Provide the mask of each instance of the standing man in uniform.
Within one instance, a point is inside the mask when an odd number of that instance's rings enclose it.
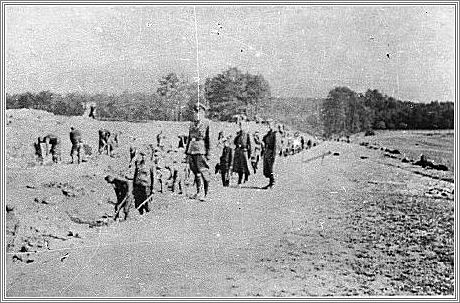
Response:
[[[278,136],[273,122],[269,122],[269,131],[263,138],[263,143],[264,148],[263,155],[263,173],[265,177],[269,179],[269,184],[263,188],[268,189],[272,188],[275,182],[274,177],[273,169],[277,151],[278,140]]]
[[[81,132],[73,127],[71,127],[70,138],[70,140],[72,144],[71,152],[72,162],[71,161],[72,165],[75,161],[74,157],[77,156],[78,158],[78,164],[80,164],[82,159],[81,157],[82,147],[83,147],[82,136]]]
[[[144,150],[140,150],[139,153],[140,159],[135,162],[135,170],[133,180],[133,193],[135,204],[135,206],[139,211],[141,215],[145,212],[149,212],[150,211],[148,198],[149,200],[154,192],[153,188],[154,186],[154,176],[155,174],[153,166],[147,163],[146,158],[146,153]]]
[[[190,166],[190,170],[194,173],[197,191],[193,198],[204,201],[208,193],[209,189],[210,176],[209,175],[209,166],[208,164],[210,153],[209,121],[205,118],[206,106],[201,103],[197,103],[194,107],[194,121],[190,124],[187,145],[185,152],[188,158],[188,162]],[[204,198],[201,193],[201,181],[203,178],[204,192]]]
[[[251,141],[249,133],[246,131],[247,125],[245,124],[243,128],[243,123],[246,123],[246,122],[241,121],[239,125],[240,129],[237,134],[234,140],[235,149],[234,153],[233,166],[232,170],[238,174],[238,185],[241,185],[244,175],[244,182],[247,182],[250,174],[249,161],[251,157]]]

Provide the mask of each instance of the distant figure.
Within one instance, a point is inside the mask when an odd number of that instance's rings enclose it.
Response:
[[[310,138],[307,142],[307,149],[310,149],[312,146],[312,142]]]
[[[254,142],[253,146],[253,150],[251,153],[251,163],[254,173],[255,175],[256,173],[258,168],[258,164],[260,160],[262,150],[262,146],[263,142],[261,140],[259,136],[259,132],[257,131],[256,131],[253,136],[253,140]]]
[[[95,104],[91,104],[90,107],[89,117],[95,119],[97,118],[95,118],[96,110],[96,106]]]
[[[165,136],[163,135],[163,131],[161,130],[159,134],[158,133],[156,138],[157,142],[157,147],[158,147],[163,150],[164,148],[164,144]]]
[[[134,163],[137,153],[137,148],[133,146],[130,146],[130,151],[129,149],[130,157],[129,168],[131,168],[133,163]]]
[[[269,122],[269,132],[264,136],[262,140],[264,144],[263,157],[263,173],[265,177],[269,179],[269,184],[263,188],[268,189],[273,187],[275,182],[274,177],[274,164],[276,156],[278,143],[277,133],[274,126],[273,122]]]
[[[106,182],[110,184],[114,187],[115,193],[117,197],[117,202],[115,206],[115,211],[114,220],[117,220],[120,214],[120,210],[123,209],[124,215],[124,220],[128,220],[129,210],[132,203],[132,197],[129,188],[129,183],[126,179],[118,178],[114,177],[108,174],[105,178]]]
[[[133,193],[135,205],[141,215],[150,211],[149,204],[149,200],[154,192],[153,188],[154,184],[154,168],[145,161],[146,153],[142,150],[139,152],[139,156],[142,158],[135,162],[135,169],[133,181]]]
[[[217,141],[220,142],[225,139],[224,136],[224,132],[222,131],[220,131],[218,135],[218,137]]]
[[[114,155],[114,151],[116,147],[117,149],[119,145],[118,136],[122,133],[117,132],[111,132],[107,143],[109,151],[109,154],[112,158]]]
[[[210,179],[209,172],[209,165],[208,163],[210,155],[210,132],[209,121],[205,117],[206,109],[207,109],[205,105],[201,103],[197,103],[194,107],[194,120],[190,125],[187,146],[185,152],[188,157],[189,166],[195,177],[196,194],[192,197],[203,201],[205,200],[209,190]],[[203,180],[204,190],[204,196],[201,195],[201,180]]]
[[[187,144],[187,142],[188,136],[184,135],[180,135],[179,137],[178,135],[179,139],[178,148],[185,148]]]
[[[42,145],[43,139],[42,137],[38,137],[38,141],[33,143],[37,162],[41,165],[43,165],[44,159],[44,149]]]
[[[304,150],[305,148],[305,140],[303,136],[301,136],[301,150]]]
[[[163,193],[165,184],[166,186],[166,184],[167,179],[171,176],[168,174],[167,168],[167,164],[165,160],[165,156],[159,148],[155,148],[154,152],[153,157],[152,165],[154,170],[154,184],[159,183],[160,185],[160,192]]]
[[[185,183],[187,178],[187,165],[186,160],[183,154],[179,153],[179,149],[175,149],[172,156],[172,160],[169,165],[170,172],[171,178],[171,186],[172,192],[177,192],[177,188],[179,194],[186,193],[186,187]]]
[[[235,149],[233,163],[233,168],[232,170],[238,174],[238,185],[241,185],[244,175],[244,182],[247,182],[250,174],[249,161],[251,154],[251,140],[249,135],[245,129],[243,129],[243,122],[239,122],[240,129],[237,134],[234,140]]]
[[[232,137],[226,138],[228,139],[223,140],[223,148],[219,164],[219,170],[221,174],[222,179],[222,183],[224,187],[228,187],[230,184],[230,172],[232,167],[233,157],[233,151],[231,147],[230,146],[230,138]]]
[[[99,151],[98,149],[99,154],[101,154],[105,152],[108,155],[110,155],[110,149],[108,145],[110,136],[111,136],[110,131],[106,129],[100,129],[99,132]]]
[[[83,145],[81,132],[73,127],[71,127],[70,138],[70,140],[72,144],[71,153],[72,160],[71,164],[75,163],[75,156],[79,157],[78,158],[78,164],[80,164],[82,160],[82,145]]]
[[[55,163],[59,163],[61,160],[61,141],[59,137],[53,134],[49,134],[43,138],[46,144],[46,150],[47,154],[49,150],[52,156],[52,161]]]

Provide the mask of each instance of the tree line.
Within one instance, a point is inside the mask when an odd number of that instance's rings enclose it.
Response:
[[[46,91],[35,94],[29,92],[21,94],[6,95],[6,109],[21,108],[29,108],[43,110],[59,115],[74,116],[78,116],[83,115],[85,108],[85,103],[94,103],[96,106],[96,118],[102,119],[134,121],[151,120],[170,120],[175,121],[191,119],[191,104],[197,100],[197,89],[191,85],[183,87],[175,93],[169,93],[163,96],[160,92],[150,93],[132,93],[126,92],[119,94],[107,94],[103,93],[95,94],[71,93],[64,95]],[[179,94],[181,102],[179,104]]]
[[[321,111],[321,118],[323,125],[323,132],[325,137],[329,137],[333,135],[346,135],[368,130],[373,129],[388,129],[392,130],[417,129],[454,129],[454,103],[433,101],[429,103],[416,103],[408,101],[402,101],[386,95],[384,95],[377,90],[368,90],[363,94],[357,93],[346,87],[337,87],[330,91],[327,98],[322,102]]]
[[[133,121],[140,120],[161,120],[184,121],[191,120],[194,104],[199,100],[209,107],[209,118],[226,121],[236,114],[245,114],[252,117],[266,98],[270,96],[270,89],[267,81],[260,75],[254,75],[242,72],[236,68],[231,68],[222,73],[205,80],[204,86],[198,87],[199,83],[190,81],[186,78],[175,73],[170,73],[159,79],[157,90],[151,93],[131,93],[125,92],[121,94],[94,94],[72,93],[64,95],[46,91],[35,94],[29,92],[21,94],[6,95],[6,108],[30,108],[48,111],[58,115],[82,115],[85,109],[83,104],[88,103],[96,104],[98,118],[125,120]]]
[[[418,103],[403,101],[384,95],[377,90],[369,90],[363,94],[357,93],[346,87],[337,87],[330,91],[326,99],[296,98],[272,98],[269,82],[260,74],[244,73],[235,66],[205,80],[204,85],[200,85],[174,73],[170,73],[159,79],[157,89],[151,93],[94,94],[72,93],[64,95],[46,91],[35,94],[29,92],[21,94],[6,94],[6,108],[30,108],[48,111],[58,115],[83,115],[85,103],[95,103],[97,108],[97,118],[134,121],[145,120],[191,121],[193,105],[199,100],[209,106],[208,117],[214,120],[227,121],[237,114],[243,114],[250,118],[270,118],[302,131],[327,137],[334,135],[346,135],[372,129],[454,129],[454,102],[444,102]]]

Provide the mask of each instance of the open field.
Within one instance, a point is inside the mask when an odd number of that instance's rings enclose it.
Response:
[[[211,192],[208,202],[199,202],[177,194],[156,192],[151,212],[142,217],[132,209],[129,221],[114,223],[112,218],[115,195],[112,188],[102,179],[108,172],[126,174],[128,163],[129,136],[135,136],[145,143],[152,143],[160,129],[177,143],[177,135],[187,133],[187,123],[153,121],[149,123],[105,122],[73,117],[60,117],[37,111],[21,110],[7,112],[10,122],[6,128],[6,205],[14,210],[6,213],[7,252],[6,293],[7,297],[38,296],[326,296],[454,295],[454,192],[453,171],[437,171],[425,169],[384,156],[384,152],[360,146],[359,142],[365,141],[400,150],[416,159],[420,150],[439,162],[453,166],[453,135],[446,132],[438,135],[427,135],[423,132],[382,132],[373,137],[353,136],[353,143],[327,142],[293,156],[278,158],[276,164],[276,186],[271,190],[260,190],[268,182],[259,172],[240,188],[233,185],[223,189],[217,175],[212,175]],[[79,165],[70,165],[68,134],[71,125],[81,129],[87,142],[96,150],[98,128],[122,130],[120,146],[116,157],[96,156]],[[63,138],[63,164],[34,166],[32,143],[38,135],[54,132]],[[211,136],[214,141],[220,129],[229,134],[236,131],[235,124],[211,123]],[[251,128],[265,133],[265,127],[253,124]],[[218,156],[215,151],[211,159],[211,168],[216,163]],[[437,151],[432,155],[427,153],[429,147]],[[337,154],[319,157],[329,151]]]
[[[364,137],[363,133],[353,137],[359,142],[370,142],[370,143],[400,150],[404,154],[410,158],[418,160],[421,154],[425,155],[436,162],[444,164],[452,171],[454,171],[454,130],[411,130],[407,131],[377,131],[375,136]]]

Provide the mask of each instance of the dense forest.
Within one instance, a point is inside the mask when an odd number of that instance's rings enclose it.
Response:
[[[323,132],[326,137],[336,134],[343,135],[351,134],[371,129],[454,129],[454,103],[433,101],[430,103],[417,103],[406,101],[401,101],[389,96],[383,95],[377,90],[369,90],[364,94],[357,93],[346,87],[337,87],[330,91],[328,97],[322,102],[321,113],[321,119],[323,123]]]
[[[269,83],[262,76],[242,72],[236,68],[231,68],[205,81],[204,86],[198,89],[198,82],[189,82],[173,72],[158,80],[158,89],[151,93],[92,94],[71,93],[64,95],[46,91],[35,94],[29,92],[21,94],[6,94],[6,108],[30,108],[48,111],[58,115],[83,115],[85,103],[94,103],[97,107],[97,119],[107,119],[132,121],[149,120],[162,120],[185,121],[191,119],[192,107],[198,100],[207,104],[209,108],[208,116],[212,119],[226,121],[236,114],[244,114],[250,118],[270,118],[304,132],[327,137],[335,135],[346,135],[372,129],[454,129],[454,103],[433,101],[429,103],[418,103],[398,100],[392,97],[384,95],[377,90],[369,90],[363,94],[357,93],[346,87],[337,87],[331,90],[326,99],[298,98],[271,98]]]

